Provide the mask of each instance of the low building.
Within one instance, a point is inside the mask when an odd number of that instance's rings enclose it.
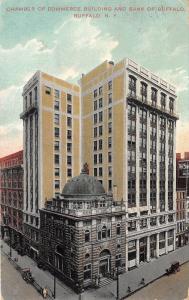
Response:
[[[176,196],[177,194],[176,203],[176,220],[177,224],[176,237],[176,246],[179,247],[183,246],[186,242],[185,240],[186,228],[186,191],[184,190],[177,190]]]
[[[1,231],[2,237],[6,240],[11,244],[13,248],[21,249],[23,245],[23,212],[22,214],[23,206],[23,151],[19,151],[10,155],[0,158],[0,188],[1,210]]]
[[[79,291],[83,288],[99,284],[99,279],[115,277],[117,267],[119,267],[119,271],[125,271],[125,258],[126,254],[125,239],[126,235],[125,230],[125,207],[122,202],[113,202],[112,196],[106,194],[102,185],[98,180],[91,176],[87,175],[86,169],[78,176],[73,178],[64,186],[62,194],[57,198],[47,202],[45,208],[40,210],[40,230],[41,234],[40,243],[40,260],[47,265],[50,270],[55,271],[58,277]]]

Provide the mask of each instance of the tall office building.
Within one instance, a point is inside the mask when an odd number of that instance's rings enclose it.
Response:
[[[175,157],[176,111],[176,99],[175,88],[148,70],[129,59],[124,59],[116,64],[106,61],[88,73],[83,75],[79,82],[80,87],[65,82],[43,73],[37,72],[24,88],[24,112],[21,116],[24,120],[24,156],[25,178],[25,217],[26,230],[37,228],[38,221],[38,208],[42,208],[45,200],[57,195],[70,176],[79,175],[80,164],[87,162],[90,174],[100,180],[104,187],[106,192],[113,193],[114,201],[125,201],[126,211],[126,269],[137,266],[142,262],[171,251],[175,248],[176,228],[176,162]]]
[[[81,109],[82,121],[81,126],[82,160],[89,162],[89,172],[102,182],[106,190],[112,192],[115,200],[123,200],[126,205],[126,217],[127,222],[126,239],[127,257],[126,268],[130,268],[140,264],[140,263],[168,252],[175,248],[176,223],[175,215],[176,207],[176,173],[175,152],[176,116],[175,112],[176,100],[175,88],[151,72],[129,59],[125,59],[116,64],[107,61],[102,64],[81,78]]]
[[[24,87],[23,92],[23,111],[20,117],[23,119],[24,131],[24,217],[24,225],[25,245],[31,255],[35,258],[38,254],[39,226],[39,208],[43,208],[45,200],[58,195],[69,178],[78,174],[80,170],[80,161],[78,158],[80,154],[80,114],[79,87],[71,84],[42,72],[38,71],[28,82]]]

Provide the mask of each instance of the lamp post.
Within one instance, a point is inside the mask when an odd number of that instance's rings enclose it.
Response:
[[[116,300],[119,300],[119,268],[117,265],[117,296]]]
[[[54,290],[53,294],[54,300],[56,297],[56,282],[55,269],[55,265],[54,267]]]

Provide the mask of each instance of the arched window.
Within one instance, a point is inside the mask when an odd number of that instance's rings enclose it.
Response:
[[[107,229],[106,225],[103,225],[102,229],[98,231],[98,240],[105,239],[110,237],[110,229]]]
[[[102,228],[102,239],[105,239],[107,236],[107,227],[104,225]]]
[[[140,91],[142,100],[141,98],[141,100],[144,102],[148,101],[147,100],[147,83],[146,83],[142,81],[141,84],[141,88]]]
[[[130,75],[129,78],[129,95],[131,96],[135,96],[136,94],[136,80],[137,80],[134,76]]]
[[[121,234],[121,226],[119,222],[116,227],[116,234],[119,235]]]
[[[90,231],[89,230],[85,230],[85,242],[89,242],[90,240]]]
[[[89,259],[90,255],[91,254],[87,253],[85,255],[85,259]]]

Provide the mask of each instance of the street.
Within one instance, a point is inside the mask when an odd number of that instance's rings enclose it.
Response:
[[[179,273],[173,274],[169,276],[164,276],[150,284],[134,294],[127,298],[125,299],[132,300],[188,300],[189,298],[189,262],[181,266],[181,269]]]

